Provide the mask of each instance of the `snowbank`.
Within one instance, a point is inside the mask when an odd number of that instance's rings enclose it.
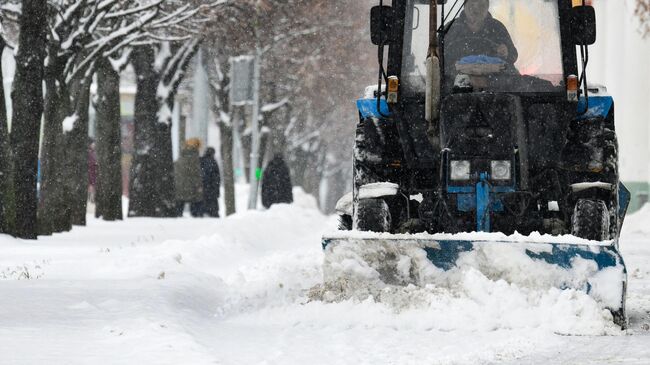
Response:
[[[541,363],[555,363],[560,353],[587,353],[583,359],[595,354],[616,358],[612,351],[625,347],[625,359],[647,359],[647,336],[568,337],[555,334],[619,334],[608,315],[593,299],[579,291],[532,285],[541,275],[552,279],[556,273],[513,258],[520,276],[501,280],[473,267],[479,257],[466,256],[467,267],[444,274],[423,270],[431,276],[428,285],[392,286],[377,282],[367,287],[353,285],[354,279],[339,282],[350,296],[324,286],[321,236],[335,228],[336,218],[323,216],[316,208],[314,199],[297,190],[294,205],[279,205],[265,211],[244,211],[226,219],[129,219],[115,224],[90,219],[88,227],[30,242],[0,236],[0,292],[4,300],[0,312],[0,362],[4,364],[83,364],[94,363],[129,364],[375,364],[419,364],[536,363],[535,359],[552,359]],[[650,253],[630,238],[620,246],[633,247],[639,254],[628,261],[637,274],[630,279],[633,334],[640,334],[650,297],[646,275]],[[364,273],[354,260],[341,261],[342,269]],[[240,189],[237,201],[246,202],[246,195]]]

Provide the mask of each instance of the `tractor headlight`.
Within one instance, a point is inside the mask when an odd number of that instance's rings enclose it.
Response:
[[[511,161],[491,161],[491,180],[511,180]]]
[[[450,164],[451,175],[450,173],[451,180],[470,180],[471,165],[469,161],[451,161]]]

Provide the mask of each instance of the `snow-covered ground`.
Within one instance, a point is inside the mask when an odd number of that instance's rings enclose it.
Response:
[[[296,204],[277,206],[267,211],[244,211],[227,219],[131,219],[114,224],[90,219],[89,226],[31,242],[0,236],[0,364],[492,364],[650,364],[650,207],[628,218],[621,246],[629,271],[628,311],[631,327],[626,333],[615,329],[590,297],[571,291],[528,289],[488,279],[477,271],[468,270],[454,287],[403,288],[384,292],[380,298],[327,302],[313,299],[322,278],[321,234],[334,228],[336,221],[319,213],[312,198],[296,190]]]

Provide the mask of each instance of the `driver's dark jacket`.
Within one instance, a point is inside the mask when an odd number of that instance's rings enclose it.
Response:
[[[487,56],[496,56],[496,45],[504,44],[508,50],[508,57],[505,61],[510,64],[514,64],[518,58],[518,54],[507,28],[499,21],[495,19],[488,13],[482,28],[478,32],[473,32],[468,26],[465,21],[465,15],[464,13],[451,24],[445,39],[445,53],[452,65],[456,63],[461,58],[466,56],[475,55],[477,51],[491,49],[493,53]],[[450,49],[450,43],[455,48],[462,44],[465,49]],[[486,42],[479,42],[479,39],[484,39]]]

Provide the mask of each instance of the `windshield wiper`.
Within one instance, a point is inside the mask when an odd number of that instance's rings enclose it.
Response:
[[[464,7],[467,0],[463,0],[461,5],[457,10],[448,26],[445,26],[446,23],[449,18],[449,17],[456,7],[457,5],[461,0],[455,0],[455,1],[451,8],[445,17],[443,18],[442,23],[438,29],[438,33],[442,35],[444,37],[447,33],[451,27],[452,23],[453,24]]]

